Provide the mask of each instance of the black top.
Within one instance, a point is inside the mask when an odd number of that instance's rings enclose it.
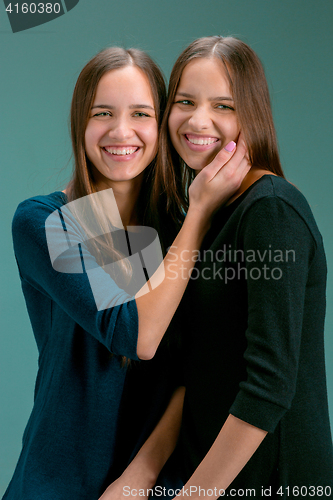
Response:
[[[284,179],[271,175],[264,175],[233,203],[219,210],[201,249],[200,256],[183,300],[183,328],[186,339],[183,363],[186,391],[183,419],[178,450],[184,465],[184,481],[191,475],[209,450],[229,414],[269,432],[257,451],[229,488],[256,488],[257,497],[261,496],[261,487],[283,488],[277,498],[288,498],[287,487],[306,486],[308,490],[303,489],[303,498],[320,498],[320,490],[310,491],[309,486],[332,486],[329,498],[333,495],[333,453],[328,411],[324,351],[324,334],[326,262],[322,239],[308,204],[302,194]]]

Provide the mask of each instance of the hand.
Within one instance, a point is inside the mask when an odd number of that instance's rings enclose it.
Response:
[[[123,494],[124,492],[123,487],[125,486],[122,481],[120,477],[109,486],[102,495],[99,499],[100,500],[110,500],[115,499],[113,500],[121,499],[125,498]]]
[[[125,500],[123,499],[136,500],[139,498],[144,500],[148,500],[149,493],[146,495],[139,495],[139,489],[141,493],[146,492],[155,485],[156,479],[155,475],[150,473],[148,468],[143,466],[144,462],[133,460],[125,470],[122,475],[109,486],[98,500]],[[128,494],[133,490],[133,496]]]
[[[204,168],[196,177],[189,188],[190,209],[196,208],[207,215],[209,217],[235,193],[239,188],[243,180],[249,171],[251,167],[248,160],[246,146],[241,133],[236,147],[231,153],[224,149],[219,152],[211,163]]]
[[[136,487],[128,485],[128,481],[126,481],[120,476],[117,480],[112,483],[105,491],[99,499],[100,500],[122,500],[126,499],[133,500],[137,500],[139,494],[139,490],[143,490],[147,491],[147,487],[144,488],[142,483],[141,485]],[[148,500],[148,495],[142,496],[140,493],[140,499]],[[135,495],[133,496],[128,493],[133,490],[134,490]],[[126,494],[125,496],[124,491]]]

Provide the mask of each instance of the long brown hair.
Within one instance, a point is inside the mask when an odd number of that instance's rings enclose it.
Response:
[[[93,167],[85,152],[85,133],[87,125],[99,82],[107,72],[129,66],[134,66],[140,69],[147,77],[152,91],[158,127],[160,126],[166,102],[166,88],[163,73],[149,55],[138,49],[126,49],[119,47],[110,47],[100,52],[89,61],[82,70],[77,80],[73,94],[70,114],[71,134],[74,163],[73,176],[67,187],[66,192],[69,202],[98,192],[93,175]],[[99,197],[90,197],[86,206],[86,213],[82,213],[82,203],[77,211],[75,208],[76,204],[72,204],[75,217],[80,223],[86,235],[91,238],[91,250],[99,264],[103,265],[110,258],[118,263],[121,272],[118,278],[124,288],[132,275],[132,268],[121,253],[115,248],[114,243],[110,230],[110,222],[112,226],[112,214],[105,213],[103,206],[99,204]],[[142,184],[137,203],[137,219],[139,224],[153,226],[154,220],[151,196],[156,157],[144,171]],[[96,238],[91,230],[92,226],[102,228],[99,232],[100,236]],[[93,220],[93,224],[88,225],[87,220]]]
[[[66,194],[69,202],[97,192],[93,176],[92,164],[86,154],[85,147],[85,132],[96,93],[98,84],[103,75],[110,71],[129,66],[134,66],[140,69],[148,78],[152,92],[158,127],[160,127],[163,114],[166,103],[166,88],[163,74],[154,61],[144,52],[138,49],[126,49],[118,47],[111,47],[100,52],[88,62],[81,72],[75,86],[71,106],[70,116],[72,145],[74,160],[74,168],[72,178],[66,189]],[[105,213],[101,204],[94,201],[95,197],[89,197],[89,202],[83,214],[80,206],[76,211],[75,206],[71,210],[87,235],[92,237],[89,243],[89,249],[95,257],[98,264],[103,265],[110,257],[117,262],[120,271],[117,275],[117,285],[126,290],[126,286],[132,275],[132,268],[129,262],[116,250],[110,230],[110,221],[112,224],[112,214]],[[151,196],[156,157],[144,171],[143,181],[137,204],[137,219],[140,224],[153,226],[154,220]],[[98,239],[92,234],[88,219],[93,219],[93,226],[99,225],[101,229]],[[122,356],[123,365],[129,364],[129,360]]]
[[[239,39],[232,37],[213,36],[196,39],[179,56],[172,70],[170,77],[168,99],[161,127],[160,141],[154,190],[154,200],[157,206],[163,204],[167,206],[167,212],[172,218],[175,224],[179,227],[188,208],[188,187],[194,176],[194,171],[187,166],[172,145],[168,129],[168,120],[183,71],[187,64],[194,59],[215,57],[223,63],[231,88],[238,120],[246,142],[251,165],[270,171],[279,176],[284,177],[279,157],[275,129],[273,121],[268,86],[262,65],[258,57],[250,47]],[[163,193],[163,202],[158,194]]]

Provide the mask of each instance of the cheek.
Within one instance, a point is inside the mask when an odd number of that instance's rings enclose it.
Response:
[[[92,149],[92,139],[90,131],[87,126],[86,132],[85,130],[85,135],[84,146],[86,153],[88,156],[89,157],[91,149]]]
[[[100,135],[97,128],[88,124],[85,133],[85,148],[88,154],[94,147],[98,142],[98,137],[99,139]]]
[[[155,154],[157,152],[158,138],[158,130],[157,123],[153,123],[155,124],[149,126],[149,127],[145,126],[138,130],[138,135],[149,150],[153,150]]]
[[[216,125],[221,135],[222,142],[221,147],[221,149],[229,142],[232,140],[236,142],[239,134],[240,130],[237,118],[231,117],[233,118],[216,121]]]
[[[230,123],[229,126],[229,131],[230,131],[229,135],[234,138],[237,138],[240,132],[240,129],[239,124],[237,118],[233,118]]]
[[[168,127],[170,136],[173,142],[177,136],[177,131],[179,127],[180,122],[180,118],[178,113],[175,111],[171,111],[168,121]]]

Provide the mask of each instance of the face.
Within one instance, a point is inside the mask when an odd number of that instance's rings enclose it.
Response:
[[[201,58],[193,60],[184,68],[168,121],[171,140],[177,152],[189,167],[199,171],[212,161],[218,152],[231,141],[236,141],[240,131],[229,82],[222,62],[216,58]]]
[[[94,166],[94,178],[98,188],[115,187],[115,183],[129,183],[138,178],[155,157],[157,149],[158,130],[153,97],[148,78],[141,70],[133,66],[128,66],[123,68],[110,71],[104,75],[99,82],[85,133],[85,148],[87,156]]]

